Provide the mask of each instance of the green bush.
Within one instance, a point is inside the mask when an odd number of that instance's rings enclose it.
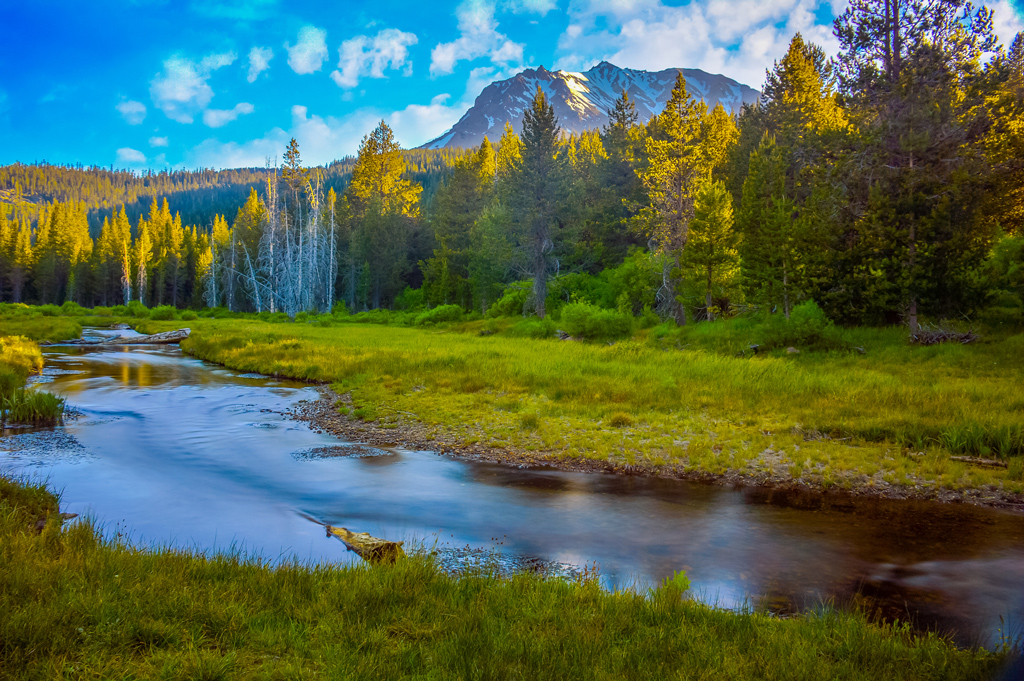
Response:
[[[463,311],[460,305],[443,305],[421,313],[415,317],[415,325],[435,324],[437,323],[459,321],[463,316]]]
[[[402,311],[408,311],[410,312],[423,310],[426,304],[425,293],[422,288],[416,289],[407,286],[395,299],[395,308]]]
[[[164,306],[159,306],[150,311],[150,317],[152,320],[163,321],[175,319],[177,311],[175,307],[168,305],[162,305]]]
[[[198,316],[196,312],[192,310],[184,310],[180,316],[181,320],[188,321],[197,320]]]
[[[789,346],[820,350],[845,349],[848,345],[841,337],[839,331],[815,302],[811,300],[794,307],[788,320],[781,314],[772,314],[758,329],[758,342],[765,349],[772,349]]]
[[[127,307],[124,305],[116,305],[110,308],[111,314],[112,316],[121,317],[128,316],[129,312]]]
[[[304,311],[296,313],[294,320],[297,323],[305,323],[309,318],[309,314]]]
[[[76,302],[70,301],[66,301],[61,307],[61,314],[68,316],[83,316],[89,314],[88,310],[84,308]]]
[[[556,326],[554,321],[548,318],[542,320],[536,317],[530,317],[519,321],[507,332],[509,336],[517,337],[540,338],[552,338],[555,334],[556,330]]]
[[[94,316],[107,317],[112,316],[112,308],[104,306],[97,306],[92,309],[92,313]]]
[[[631,336],[633,332],[633,319],[624,314],[585,303],[571,303],[563,307],[561,311],[561,322],[562,330],[574,337],[590,340],[608,340],[625,338]]]
[[[489,307],[487,314],[488,317],[509,316],[522,316],[526,302],[530,294],[530,283],[516,282],[507,287],[502,297]]]
[[[62,314],[62,309],[55,305],[49,304],[38,306],[36,309],[44,316],[50,317],[54,316],[58,316]]]
[[[333,304],[331,310],[331,314],[338,317],[348,316],[349,312],[346,304],[343,300],[339,300]]]
[[[137,318],[148,318],[150,314],[149,310],[141,301],[133,300],[128,303],[127,308],[127,314]]]
[[[283,312],[278,312],[274,313],[269,313],[267,320],[270,323],[285,323],[291,321],[289,316]]]

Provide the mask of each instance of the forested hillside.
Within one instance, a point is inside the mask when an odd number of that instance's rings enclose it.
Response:
[[[260,311],[327,310],[341,300],[349,310],[448,305],[490,313],[556,315],[565,303],[587,303],[626,315],[658,317],[682,324],[754,307],[786,314],[803,301],[813,300],[838,322],[873,324],[996,313],[1019,324],[1024,285],[1024,36],[1016,35],[1008,49],[996,43],[989,12],[956,0],[902,5],[899,14],[878,22],[881,0],[859,0],[834,25],[842,50],[835,61],[796,34],[785,57],[769,69],[761,100],[735,116],[692,99],[680,77],[664,112],[642,125],[626,92],[616,103],[603,130],[562,135],[551,107],[539,89],[518,136],[508,126],[501,138],[464,152],[401,151],[384,122],[365,137],[357,158],[306,169],[294,140],[281,168],[148,174],[17,165],[0,170],[6,200],[0,213],[0,300],[110,305],[131,302]]]

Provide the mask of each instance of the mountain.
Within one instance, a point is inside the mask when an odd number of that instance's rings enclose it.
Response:
[[[656,72],[621,68],[607,62],[602,62],[585,72],[549,71],[543,67],[526,70],[507,80],[493,82],[484,89],[464,116],[448,132],[420,147],[430,149],[479,146],[486,134],[494,143],[500,138],[506,121],[510,121],[517,132],[521,129],[523,111],[532,101],[538,85],[543,89],[553,107],[561,128],[569,133],[602,127],[608,120],[607,114],[624,88],[635,103],[641,122],[645,122],[664,108],[679,73],[684,74],[691,97],[703,99],[711,108],[720,103],[730,112],[737,112],[743,104],[755,102],[760,95],[758,91],[724,76],[711,74],[697,69],[668,69]]]

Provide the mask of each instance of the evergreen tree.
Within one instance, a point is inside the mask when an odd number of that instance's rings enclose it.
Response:
[[[739,272],[738,235],[733,228],[732,196],[722,181],[705,184],[696,197],[694,217],[691,222],[687,247],[683,255],[683,265],[692,269],[702,284],[707,320],[713,320],[715,316],[714,296],[725,292],[734,282]]]
[[[534,281],[530,302],[536,315],[541,318],[545,316],[549,256],[555,245],[552,238],[557,209],[557,194],[560,180],[559,129],[553,108],[538,85],[532,104],[523,114],[521,160],[513,164],[510,206],[526,270]]]
[[[680,73],[664,110],[649,128],[651,133],[646,142],[646,163],[637,173],[649,197],[649,204],[638,212],[637,225],[649,239],[651,250],[661,257],[663,264],[663,282],[658,298],[663,313],[681,326],[687,322],[682,296],[682,273],[679,262],[686,245],[697,193],[702,185],[710,179],[712,168],[705,142],[707,106],[690,98],[684,77]]]

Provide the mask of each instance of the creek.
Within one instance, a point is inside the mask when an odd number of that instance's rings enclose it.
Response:
[[[178,547],[204,552],[234,550],[273,561],[348,563],[356,559],[339,541],[327,538],[320,522],[434,548],[441,556],[495,554],[510,565],[594,566],[607,588],[645,588],[685,569],[697,597],[724,607],[761,605],[783,615],[823,604],[856,605],[890,619],[910,620],[916,628],[950,633],[959,644],[992,646],[1024,635],[1024,514],[972,506],[878,500],[709,485],[670,480],[514,467],[461,460],[428,452],[360,447],[311,430],[286,414],[298,401],[318,399],[317,391],[307,385],[233,371],[186,356],[175,346],[106,346],[46,347],[45,388],[65,397],[77,414],[56,428],[6,430],[0,438],[0,470],[42,478],[61,493],[63,510],[92,517],[108,535],[120,534],[139,544]]]

